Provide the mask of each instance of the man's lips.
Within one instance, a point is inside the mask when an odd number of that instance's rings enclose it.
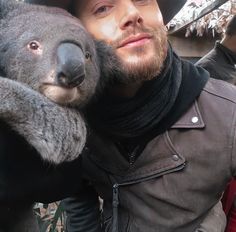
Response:
[[[131,36],[121,42],[117,48],[127,47],[128,45],[128,47],[139,46],[144,44],[150,40],[152,36],[149,34],[137,34],[139,35]]]

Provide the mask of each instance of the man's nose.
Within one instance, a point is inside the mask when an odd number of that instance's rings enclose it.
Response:
[[[123,5],[123,13],[124,11],[123,17],[120,23],[120,28],[123,30],[127,28],[128,27],[134,27],[138,25],[143,23],[143,19],[141,15],[141,13],[134,4],[134,2],[129,0],[125,2],[127,3]]]

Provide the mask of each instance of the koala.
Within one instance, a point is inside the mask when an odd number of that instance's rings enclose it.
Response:
[[[0,119],[8,123],[11,128],[24,137],[30,145],[36,149],[42,158],[54,163],[58,163],[76,158],[83,148],[86,138],[86,129],[84,121],[78,110],[86,104],[95,91],[99,77],[99,69],[94,42],[82,26],[78,19],[73,17],[68,13],[61,9],[33,5],[11,1],[1,0],[0,25],[0,70],[1,74],[0,83],[0,97],[1,101],[0,110]]]
[[[51,182],[48,180],[50,171],[57,167],[62,168],[80,155],[86,141],[86,124],[82,113],[83,109],[97,90],[100,74],[100,68],[95,43],[83,27],[78,19],[61,9],[35,5],[9,0],[0,0],[0,97],[1,101],[0,108],[0,230],[11,232],[29,231],[36,232],[37,230],[31,222],[32,218],[32,204],[39,199],[44,199],[43,193],[38,185],[39,182]],[[33,197],[31,191],[26,191],[29,187],[35,191],[39,189],[38,195]],[[60,182],[57,182],[55,189],[60,189]],[[53,187],[45,191],[49,196]],[[65,195],[60,195],[60,190],[56,198],[60,199]],[[56,200],[54,195],[50,199]],[[28,224],[32,225],[31,229]]]

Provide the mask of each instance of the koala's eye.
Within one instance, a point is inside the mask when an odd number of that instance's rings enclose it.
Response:
[[[32,50],[38,50],[40,46],[40,44],[36,41],[32,41],[28,44],[28,48]]]
[[[36,55],[42,55],[42,51],[43,52],[41,44],[37,41],[35,40],[32,41],[27,44],[27,46],[28,50],[32,53]]]
[[[38,41],[34,40],[30,42],[29,42],[27,46],[28,48],[29,49],[35,51],[39,50],[40,48],[40,43]]]
[[[91,54],[87,51],[86,50],[85,57],[87,60],[90,59],[91,59]]]

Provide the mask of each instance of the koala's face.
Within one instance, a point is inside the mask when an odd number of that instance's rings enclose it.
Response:
[[[35,6],[24,4],[26,7],[14,10],[8,17],[0,22],[0,56],[1,58],[0,65],[7,78],[13,79],[26,84],[35,90],[40,92],[53,101],[60,104],[75,105],[83,105],[94,93],[99,77],[99,69],[94,42],[82,26],[78,19],[71,16],[66,12],[60,9]]]

